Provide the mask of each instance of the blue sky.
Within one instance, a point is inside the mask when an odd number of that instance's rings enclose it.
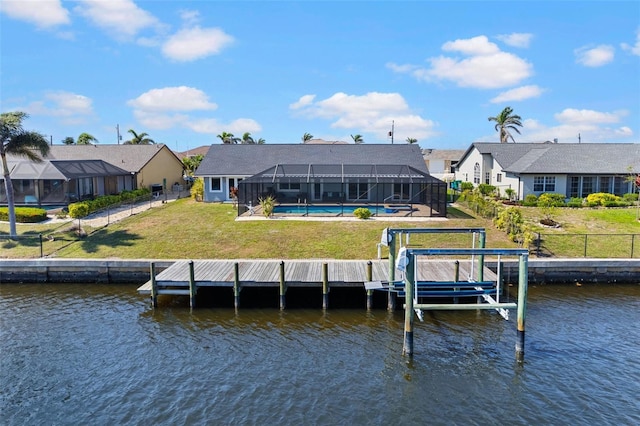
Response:
[[[2,112],[18,110],[31,114],[24,127],[44,134],[58,144],[66,137],[90,132],[103,144],[117,143],[116,125],[126,141],[128,128],[144,133],[178,151],[221,142],[216,136],[225,131],[240,136],[246,132],[269,143],[299,143],[304,132],[326,140],[352,141],[350,135],[361,134],[366,143],[391,143],[388,133],[394,128],[394,143],[404,143],[408,137],[418,139],[421,148],[466,149],[473,141],[499,141],[492,123],[486,119],[510,105],[523,120],[521,135],[513,134],[517,142],[540,142],[557,138],[560,143],[582,143],[640,142],[640,1],[435,2],[221,1],[130,1],[1,0],[0,5],[1,64],[0,101]]]

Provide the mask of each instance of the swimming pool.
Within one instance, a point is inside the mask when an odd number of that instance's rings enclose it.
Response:
[[[357,208],[367,208],[374,214],[379,214],[384,213],[384,205],[379,205],[376,210],[376,205],[346,205],[342,206],[338,205],[280,205],[274,207],[274,213],[304,215],[308,214],[325,215],[338,215],[342,214],[347,215],[352,215]]]

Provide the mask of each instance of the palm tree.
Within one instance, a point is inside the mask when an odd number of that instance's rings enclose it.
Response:
[[[223,144],[237,144],[240,138],[236,138],[232,133],[224,132],[224,131],[216,137],[220,138]]]
[[[254,142],[257,144],[264,144],[266,143],[265,139],[261,138],[258,139]]]
[[[127,133],[131,133],[133,137],[129,140],[123,143],[125,144],[138,145],[142,145],[155,144],[154,140],[148,137],[148,133],[143,132],[139,134],[134,131],[133,129],[129,129]]]
[[[302,137],[302,142],[305,143],[314,138],[314,136],[312,134],[308,133],[304,133],[304,135]]]
[[[241,143],[244,144],[255,144],[255,142],[253,138],[251,137],[251,133],[249,132],[245,132],[242,137]]]
[[[407,137],[406,142],[409,144],[413,144],[418,142],[419,141],[415,138]]]
[[[515,144],[515,140],[509,130],[513,130],[520,134],[518,127],[522,127],[521,116],[513,114],[513,109],[510,107],[505,107],[499,115],[495,117],[489,117],[488,120],[496,122],[495,126],[495,130],[499,132],[501,143],[507,143],[511,139]]]
[[[90,145],[94,143],[98,143],[98,141],[95,137],[90,134],[86,133],[82,133],[78,136],[76,144],[79,145]]]
[[[7,199],[10,228],[10,237],[17,237],[14,195],[13,188],[7,161],[7,154],[12,154],[21,157],[25,157],[30,160],[37,163],[43,161],[41,156],[46,156],[50,148],[48,143],[42,135],[36,132],[25,131],[22,127],[22,121],[29,116],[23,112],[9,112],[0,114],[0,155],[2,162],[4,180]]]
[[[351,137],[353,140],[355,144],[360,144],[364,143],[364,140],[362,135],[358,134],[354,135],[351,135]]]
[[[75,142],[74,138],[69,136],[70,137],[64,137],[66,138],[62,140],[62,143],[65,145],[74,145],[75,143]]]

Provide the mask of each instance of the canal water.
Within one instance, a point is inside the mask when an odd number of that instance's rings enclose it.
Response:
[[[229,309],[199,308],[192,312],[183,304],[169,304],[153,312],[146,299],[136,294],[136,285],[5,285],[0,285],[0,422],[4,425],[150,425],[163,424],[296,425],[555,424],[640,425],[640,285],[539,286],[530,288],[524,363],[515,362],[516,324],[488,311],[431,313],[415,326],[414,358],[402,356],[403,312],[389,313],[384,310],[344,309],[327,310]]]

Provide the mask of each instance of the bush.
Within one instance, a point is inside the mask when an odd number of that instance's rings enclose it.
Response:
[[[370,218],[372,214],[371,211],[367,208],[362,207],[354,210],[354,216],[355,216],[360,219],[366,219]]]
[[[41,222],[47,219],[47,215],[46,210],[41,208],[27,207],[16,207],[15,209],[16,223],[36,223]],[[8,207],[0,207],[0,220],[5,221],[9,221],[8,212]]]
[[[529,194],[525,196],[523,203],[524,206],[528,206],[530,207],[537,206],[538,197],[534,194]]]
[[[191,197],[196,201],[203,201],[204,191],[204,180],[201,178],[196,178],[193,182],[191,189]]]
[[[603,204],[604,207],[626,207],[630,205],[630,203],[625,201],[621,199],[618,200],[604,201]]]
[[[487,184],[478,184],[478,189],[482,195],[487,196],[491,196],[495,194],[496,188],[495,186]]]
[[[272,195],[269,195],[265,197],[260,197],[258,201],[261,207],[263,215],[267,218],[271,217],[272,214],[274,209],[276,200]]]
[[[74,203],[69,205],[69,216],[72,218],[77,219],[85,217],[89,214],[89,207],[87,203],[85,202],[81,202],[79,203]]]
[[[563,194],[553,193],[542,193],[538,198],[536,205],[539,207],[561,207],[565,206],[565,197]]]
[[[583,199],[579,197],[572,197],[567,203],[567,207],[578,208],[584,207],[583,206]]]
[[[534,239],[534,234],[528,225],[525,225],[521,210],[516,207],[509,207],[502,210],[494,220],[494,224],[497,229],[505,231],[511,240],[518,243],[523,247],[528,247]]]
[[[601,193],[595,193],[589,194],[586,198],[587,204],[595,203],[595,205],[599,205],[604,206],[606,202],[618,201],[622,200],[619,197],[613,194],[599,192]]]
[[[628,202],[633,203],[637,202],[639,199],[639,197],[637,193],[625,193],[622,198],[623,200]]]
[[[460,189],[462,192],[467,191],[472,191],[474,188],[473,183],[469,182],[461,182],[460,187]]]

